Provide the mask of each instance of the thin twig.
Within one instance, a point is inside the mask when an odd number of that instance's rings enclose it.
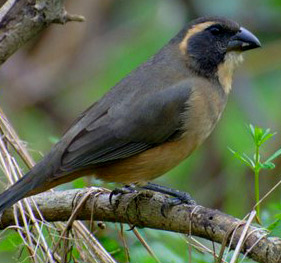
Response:
[[[249,218],[246,223],[243,229],[243,231],[236,247],[233,255],[231,259],[230,263],[235,263],[238,258],[240,251],[248,230],[250,226],[251,222],[252,222],[256,215],[256,211],[254,209],[250,214]]]

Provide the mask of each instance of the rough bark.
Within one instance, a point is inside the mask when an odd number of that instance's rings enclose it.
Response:
[[[3,64],[12,54],[29,40],[37,35],[52,23],[65,23],[69,21],[80,21],[84,19],[82,17],[69,15],[65,10],[63,5],[64,1],[62,0],[8,0],[2,7],[0,10],[0,64]]]
[[[68,221],[76,205],[79,204],[80,208],[75,219],[126,223],[132,226],[141,227],[145,227],[177,232],[202,237],[206,239],[220,243],[227,242],[233,250],[236,247],[245,226],[245,222],[216,210],[199,206],[189,206],[185,204],[179,205],[165,210],[165,216],[162,215],[161,208],[167,198],[165,195],[145,191],[138,193],[131,193],[113,198],[112,205],[109,201],[109,192],[105,190],[97,188],[91,188],[87,189],[79,189],[57,192],[47,192],[33,197],[45,220],[50,222],[57,221]],[[281,262],[281,239],[274,237],[269,237],[267,232],[263,229],[250,225],[241,249],[242,253],[247,255],[258,262],[269,263],[274,263]],[[3,215],[0,226],[1,229],[12,225],[14,222],[12,209],[8,209]],[[80,202],[85,195],[90,195],[82,205]],[[39,216],[33,204],[34,215]]]

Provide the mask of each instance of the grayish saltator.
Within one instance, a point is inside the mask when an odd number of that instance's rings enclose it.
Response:
[[[82,176],[91,175],[106,181],[142,185],[170,170],[191,154],[209,135],[220,118],[226,104],[228,95],[231,89],[233,71],[235,67],[242,59],[242,53],[247,50],[260,47],[260,42],[253,34],[233,21],[217,17],[204,17],[193,21],[186,26],[155,55],[132,72],[117,84],[105,95],[84,112],[73,124],[51,151],[25,175],[21,179],[0,195],[0,213],[22,198],[42,192],[55,186],[75,179]]]

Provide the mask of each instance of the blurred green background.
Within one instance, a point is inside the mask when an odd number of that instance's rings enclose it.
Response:
[[[254,33],[261,41],[263,48],[251,51],[245,54],[245,62],[236,72],[232,93],[223,117],[213,133],[200,149],[187,160],[166,175],[156,180],[158,183],[189,192],[202,205],[218,209],[241,218],[254,206],[253,177],[251,171],[232,156],[227,147],[252,155],[254,148],[246,126],[250,123],[277,131],[277,135],[261,151],[266,158],[281,146],[281,73],[281,0],[256,1],[248,0],[224,1],[190,0],[86,0],[82,1],[68,0],[66,4],[68,12],[84,15],[87,21],[83,23],[69,23],[65,25],[53,25],[15,54],[0,70],[0,104],[22,139],[26,142],[35,159],[39,160],[78,115],[133,69],[152,55],[180,30],[184,24],[194,18],[205,15],[218,15],[233,19]],[[148,241],[162,262],[188,262],[188,250],[184,239],[178,234],[156,231],[142,230]],[[124,263],[124,251],[114,229],[110,227],[105,231],[101,231],[100,238],[109,251],[117,250],[115,257]],[[261,197],[280,180],[281,158],[276,162],[276,169],[261,175]],[[129,232],[131,258],[131,262],[155,262]],[[262,203],[263,216],[273,221],[273,215],[268,212],[268,207],[280,202],[280,189],[278,189]],[[0,262],[17,262],[12,243],[10,248],[0,246]],[[59,187],[60,189],[83,186],[90,183],[96,185],[96,180],[81,180]],[[192,262],[213,262],[202,255],[194,253]],[[2,255],[8,257],[1,261]]]

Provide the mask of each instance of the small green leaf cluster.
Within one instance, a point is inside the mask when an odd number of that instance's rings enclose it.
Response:
[[[249,124],[249,130],[255,146],[255,152],[252,158],[245,153],[240,153],[231,149],[230,150],[236,158],[248,166],[254,172],[255,178],[255,197],[257,205],[256,206],[257,217],[257,221],[260,222],[260,209],[259,200],[260,202],[259,193],[259,176],[262,169],[266,170],[270,170],[275,168],[274,160],[281,155],[281,148],[279,149],[268,158],[264,161],[261,160],[260,147],[277,133],[271,133],[270,129],[263,129],[259,127]]]
[[[229,148],[235,157],[251,168],[254,172],[256,170],[260,171],[261,169],[270,170],[275,168],[275,164],[272,161],[281,155],[281,148],[271,155],[268,159],[263,162],[261,162],[261,157],[260,153],[256,151],[252,159],[246,153],[242,153],[242,154]],[[271,133],[269,128],[265,130],[261,128],[250,124],[249,127],[250,133],[253,139],[255,146],[259,149],[262,144],[263,144],[275,135],[277,133]]]

